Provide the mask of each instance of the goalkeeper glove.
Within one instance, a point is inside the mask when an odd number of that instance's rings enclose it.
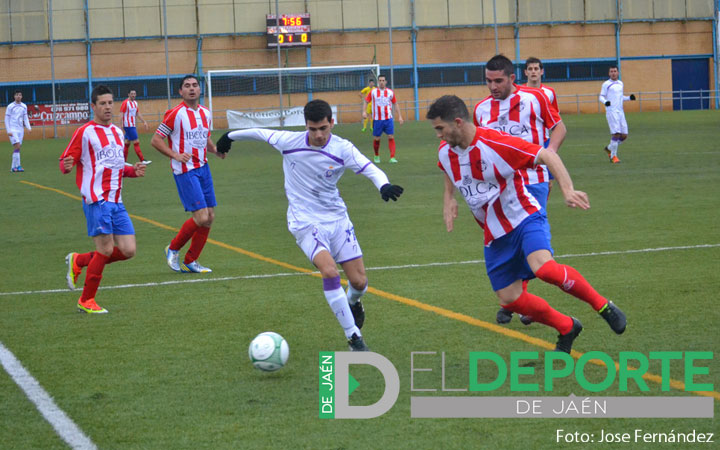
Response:
[[[610,101],[606,101],[605,104],[605,106],[610,106],[611,104],[611,102]]]
[[[233,140],[229,138],[229,132],[227,132],[217,141],[216,145],[217,151],[220,153],[228,153],[231,147]]]
[[[636,100],[636,98],[634,94],[630,94],[629,99],[630,97],[631,102],[632,101]]]
[[[393,185],[388,183],[388,184],[383,185],[380,189],[381,196],[383,200],[387,202],[390,198],[395,202],[400,196],[403,193],[404,189],[397,185]]]

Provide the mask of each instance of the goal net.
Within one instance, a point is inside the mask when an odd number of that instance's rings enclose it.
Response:
[[[359,92],[367,86],[369,79],[376,80],[379,74],[379,64],[367,65],[327,66],[288,68],[272,68],[237,70],[211,70],[206,73],[206,93],[208,106],[211,111],[215,128],[225,128],[229,124],[225,121],[233,114],[259,119],[254,126],[289,126],[297,123],[291,120],[291,116],[297,116],[297,110],[313,99],[322,99],[333,105],[334,115],[337,122],[355,120],[361,115],[362,100]]]

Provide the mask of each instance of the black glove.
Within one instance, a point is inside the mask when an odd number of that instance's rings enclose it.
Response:
[[[393,185],[388,183],[388,184],[383,185],[380,189],[381,196],[383,200],[387,202],[390,198],[395,202],[400,196],[403,193],[404,189],[397,185]]]
[[[629,99],[630,97],[631,102],[632,101],[636,100],[636,98],[634,94],[630,94]]]
[[[229,138],[229,132],[227,132],[217,141],[216,145],[217,151],[220,153],[228,153],[231,147],[233,140]]]
[[[606,101],[605,104],[605,106],[610,106],[611,104],[611,102],[610,101]]]

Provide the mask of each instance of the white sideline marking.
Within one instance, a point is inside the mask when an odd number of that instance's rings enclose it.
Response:
[[[0,341],[0,362],[6,371],[14,381],[25,393],[45,419],[55,430],[61,439],[74,449],[96,449],[96,446],[58,406],[33,376],[24,368],[19,360]]]
[[[152,287],[191,283],[199,283],[236,280],[269,278],[295,276],[307,276],[312,274],[316,275],[320,272],[301,273],[297,272],[239,276],[212,278],[197,278],[159,282],[152,282],[136,284],[128,284],[109,286],[101,286],[99,290],[110,289],[120,289],[142,287]],[[573,254],[555,255],[556,258],[584,257],[629,254],[691,249],[713,248],[720,247],[720,244],[701,244],[699,245],[650,248]],[[484,260],[475,260],[442,262],[389,266],[367,267],[366,271],[400,269],[472,264],[483,264]],[[4,296],[59,293],[68,293],[67,287],[62,289],[54,289],[30,291],[0,292],[0,297]]]

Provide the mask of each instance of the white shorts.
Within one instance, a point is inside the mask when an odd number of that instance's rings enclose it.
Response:
[[[24,129],[20,130],[10,130],[13,136],[9,136],[9,141],[10,139],[11,144],[15,145],[16,144],[22,144],[24,136]]]
[[[624,113],[623,111],[612,109],[606,111],[606,116],[610,131],[611,134],[628,134],[628,128]]]
[[[311,224],[301,224],[289,223],[288,228],[295,238],[297,244],[311,262],[318,253],[323,250],[327,250],[336,262],[340,264],[355,259],[362,257],[362,252],[356,238],[353,224],[347,216],[346,218],[334,222]]]

